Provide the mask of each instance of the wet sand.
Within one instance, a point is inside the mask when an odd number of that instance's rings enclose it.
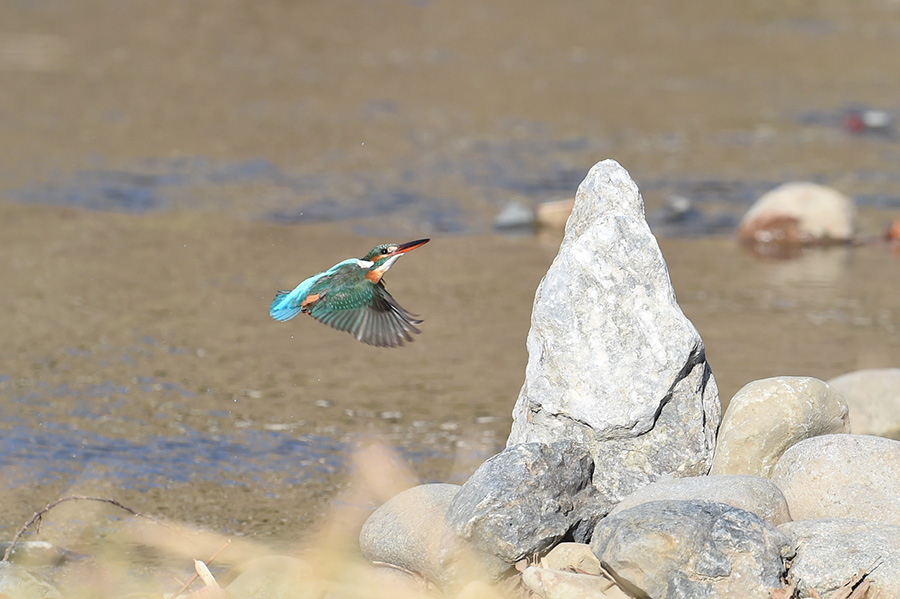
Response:
[[[377,441],[398,448],[419,479],[459,482],[504,443],[526,363],[525,340],[535,288],[555,255],[559,234],[509,238],[490,233],[491,219],[510,198],[527,203],[569,196],[594,162],[612,156],[630,170],[652,211],[673,191],[700,191],[709,180],[747,190],[796,178],[814,178],[862,199],[862,231],[874,235],[898,210],[900,145],[888,137],[851,137],[839,128],[840,110],[851,101],[898,109],[893,65],[900,49],[897,5],[880,1],[818,7],[579,3],[292,3],[97,1],[74,4],[7,3],[0,7],[0,284],[0,329],[5,332],[0,364],[6,507],[0,529],[13,532],[34,510],[66,492],[112,495],[141,511],[231,534],[293,541],[318,522],[347,482],[348,454],[356,444]],[[900,261],[884,246],[814,252],[790,262],[760,262],[726,237],[660,240],[680,303],[701,334],[724,399],[754,378],[786,374],[828,378],[850,370],[900,364],[900,302],[895,287]],[[307,319],[275,324],[266,314],[273,292],[385,240],[402,241],[428,236],[434,241],[400,261],[386,280],[395,298],[426,321],[413,344],[397,350],[375,350]],[[741,214],[746,197],[722,197],[701,207]],[[809,112],[834,118],[807,123]],[[117,207],[125,213],[86,209]]]

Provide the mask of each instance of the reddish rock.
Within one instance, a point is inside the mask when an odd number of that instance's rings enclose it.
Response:
[[[852,200],[834,189],[808,182],[791,182],[778,187],[763,195],[742,218],[738,228],[738,240],[761,255],[789,256],[804,246],[851,242],[855,231],[856,210]]]
[[[891,224],[885,232],[885,236],[886,240],[895,243],[900,243],[900,219],[895,219]]]

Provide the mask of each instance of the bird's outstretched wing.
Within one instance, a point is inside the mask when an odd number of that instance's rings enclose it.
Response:
[[[364,279],[357,284],[323,290],[316,301],[308,306],[307,310],[313,318],[336,329],[348,332],[361,342],[381,347],[393,347],[402,345],[413,340],[411,334],[420,332],[416,326],[423,322],[398,304],[381,283],[374,284]]]

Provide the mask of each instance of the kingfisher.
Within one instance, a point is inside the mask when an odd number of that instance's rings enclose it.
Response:
[[[385,288],[383,280],[384,275],[398,259],[406,253],[427,243],[431,239],[420,239],[402,244],[388,243],[377,245],[363,259],[352,258],[344,260],[325,271],[309,277],[291,291],[278,291],[270,307],[270,316],[277,321],[287,321],[302,312],[338,330],[349,332],[359,341],[378,347],[394,347],[413,340],[411,333],[419,333],[417,326],[424,322],[398,304]]]

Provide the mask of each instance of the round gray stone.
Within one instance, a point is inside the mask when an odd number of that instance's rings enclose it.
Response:
[[[871,587],[867,597],[876,595],[880,599],[900,599],[900,526],[845,519],[826,519],[790,522],[780,527],[783,532],[789,536],[797,549],[789,573],[789,579],[796,583],[803,596],[814,588],[822,597],[826,597],[862,570],[869,573]]]
[[[691,477],[660,480],[638,490],[627,497],[612,510],[611,515],[650,501],[665,500],[691,500],[714,501],[728,504],[754,513],[776,526],[788,522],[791,518],[786,500],[778,486],[768,479],[762,477],[747,475],[709,475],[711,476]]]
[[[815,437],[803,441],[787,450],[776,465],[772,479],[781,489],[787,501],[791,515],[796,520],[832,518],[848,518],[900,525],[900,441],[875,436],[838,434]]]
[[[619,585],[634,596],[667,597],[682,597],[696,599],[735,597],[750,599],[769,599],[772,590],[779,587],[783,570],[783,553],[789,550],[789,539],[774,526],[753,513],[723,503],[669,500],[648,502],[607,517],[597,525],[591,544],[592,550],[614,577]]]
[[[360,547],[364,556],[373,563],[383,563],[416,573],[438,584],[446,577],[440,561],[441,541],[445,531],[445,513],[452,499],[461,487],[457,484],[426,484],[407,489],[395,496],[378,508],[365,522],[360,533]]]

